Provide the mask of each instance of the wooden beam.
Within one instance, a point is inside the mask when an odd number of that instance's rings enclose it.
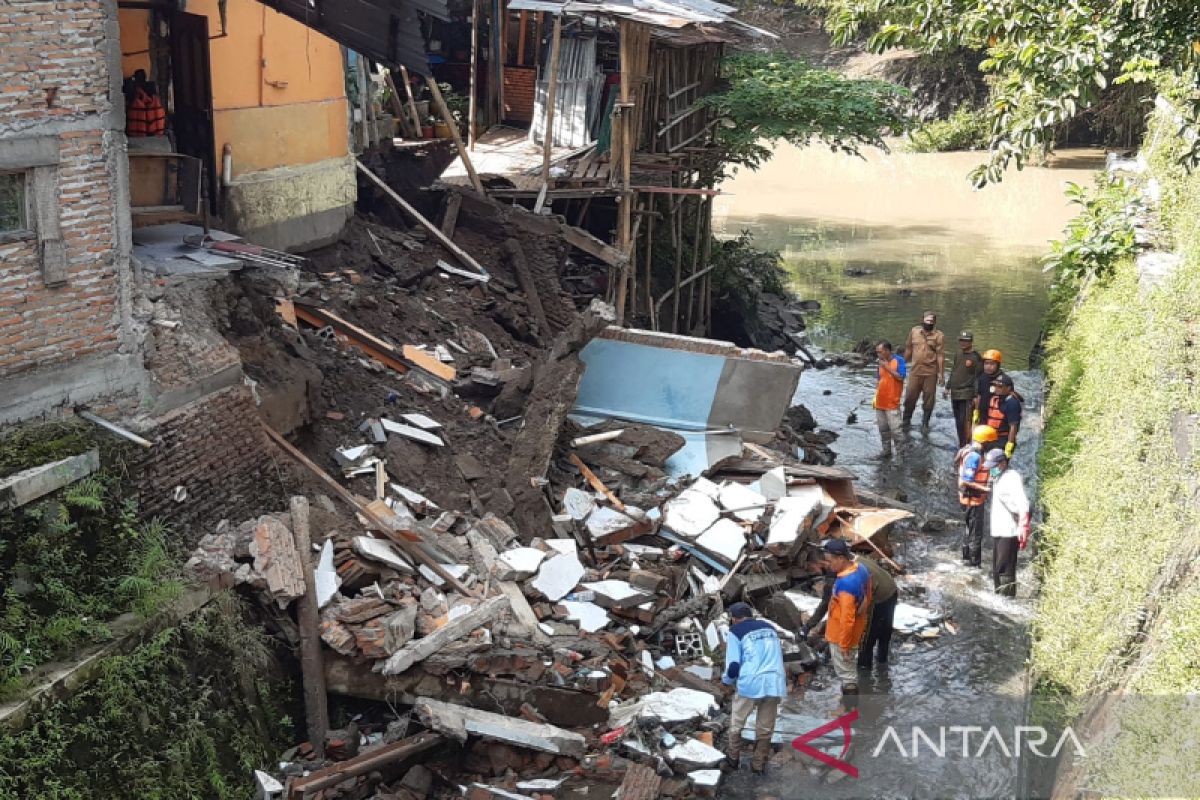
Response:
[[[426,218],[360,161],[356,159],[356,168],[381,189],[403,210],[415,221],[429,232],[453,255],[465,266],[484,276],[488,276],[488,272],[477,261],[451,240],[435,225]]]
[[[427,84],[430,90],[434,103],[444,122],[449,128],[456,147],[465,167],[473,187],[482,194],[487,194],[474,168],[467,150],[462,140],[457,123],[446,105],[436,81],[432,76],[427,76]]]
[[[620,267],[624,265],[629,257],[620,251],[584,230],[570,225],[563,225],[561,229],[564,240],[571,245],[614,267]]]
[[[412,120],[408,117],[405,109],[390,71],[385,71],[384,76],[386,84],[389,90],[392,108],[397,120],[403,125],[405,129],[411,129],[411,124]],[[420,127],[417,126],[414,138],[420,138]]]
[[[409,74],[405,66],[401,65],[400,70],[405,89],[409,111],[411,112],[413,122],[416,127],[419,137],[423,127],[423,123],[418,112],[411,86]]]
[[[298,599],[298,625],[300,636],[302,677],[307,733],[319,761],[325,757],[324,743],[329,726],[328,704],[321,644],[319,610],[316,585],[311,563],[311,540],[309,526],[309,502],[304,496],[293,496],[290,500],[290,514],[295,545],[299,556],[305,587],[305,594]]]
[[[480,5],[480,0],[472,0],[472,8],[470,42],[469,108],[468,113],[469,121],[468,139],[470,149],[474,152],[476,140],[477,103],[478,41],[478,36]]]
[[[449,238],[453,237],[456,227],[457,220],[462,204],[462,195],[457,192],[449,192],[447,195],[447,200],[442,222],[441,227],[442,233]]]
[[[478,593],[468,588],[416,545],[424,541],[417,532],[396,529],[381,518],[357,498],[266,423],[262,422],[262,426],[269,437],[290,456],[311,472],[352,508],[368,520],[369,525],[385,535],[408,557],[425,565],[441,578],[463,594],[477,597]]]
[[[521,9],[519,17],[518,49],[517,52],[517,66],[524,66],[526,44],[528,11]]]
[[[653,186],[635,186],[631,190],[641,193],[677,195],[694,195],[713,196],[725,194],[724,192],[714,189],[683,187]]]
[[[617,246],[627,261],[619,269],[615,301],[616,313],[616,323],[619,327],[624,321],[626,299],[629,276],[627,266],[632,243],[631,238],[632,207],[634,203],[634,196],[631,191],[631,175],[632,151],[636,133],[633,126],[634,114],[630,104],[634,52],[632,39],[635,32],[641,32],[641,27],[623,19],[620,24],[619,46],[621,122],[620,154],[614,153],[614,162],[619,156],[621,167],[621,180],[623,191],[619,198],[618,237]]]
[[[370,750],[354,758],[343,761],[294,781],[289,788],[288,800],[301,800],[308,795],[337,785],[355,777],[366,774],[392,763],[412,757],[440,745],[444,740],[443,735],[427,732]]]
[[[543,138],[542,189],[547,192],[550,184],[550,165],[553,143],[553,129],[558,78],[558,67],[560,54],[562,14],[555,14],[552,34],[550,60],[548,67],[549,72],[547,90],[545,124]],[[534,209],[534,213],[540,213],[546,197],[542,193]]]

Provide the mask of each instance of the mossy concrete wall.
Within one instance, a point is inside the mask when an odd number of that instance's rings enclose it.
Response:
[[[338,157],[303,166],[277,168],[240,175],[225,189],[226,195],[224,216],[229,227],[253,243],[276,249],[303,250],[319,247],[334,242],[354,212],[357,195],[355,166],[352,157]]]

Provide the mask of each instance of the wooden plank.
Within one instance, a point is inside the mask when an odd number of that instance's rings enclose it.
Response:
[[[288,800],[301,800],[308,795],[335,786],[350,779],[379,769],[390,764],[410,758],[440,745],[445,740],[440,734],[426,732],[370,750],[360,755],[293,781],[289,789]]]
[[[449,128],[457,150],[475,190],[482,194],[487,194],[474,168],[460,134],[458,124],[446,105],[436,81],[432,76],[427,76],[427,84],[436,107],[443,121]]]
[[[571,453],[568,457],[569,462],[577,468],[593,489],[603,494],[618,510],[625,511],[625,506],[620,500],[595,474],[579,457],[576,453]]]
[[[389,345],[384,349],[380,349],[358,339],[344,331],[339,335],[367,355],[388,367],[402,374],[409,370],[410,366],[399,359],[398,355],[392,355],[394,349]],[[330,321],[314,313],[312,309],[302,306],[294,306],[295,316],[299,319],[319,328],[331,325]]]
[[[295,545],[299,555],[306,592],[298,600],[298,624],[300,636],[302,677],[307,733],[319,761],[324,758],[324,744],[329,725],[328,707],[321,642],[319,612],[316,584],[311,563],[312,547],[309,526],[309,506],[307,498],[293,495],[290,500],[290,514]]]
[[[400,68],[402,79],[404,83],[408,107],[411,114],[413,122],[417,129],[419,136],[424,123],[421,119],[415,103],[415,99],[412,90],[409,75],[405,66],[401,65]]]
[[[693,195],[714,196],[726,194],[720,190],[712,189],[685,187],[655,186],[636,186],[631,188],[637,192],[642,193],[676,195]]]
[[[448,238],[452,238],[455,232],[457,219],[462,203],[462,196],[457,192],[449,192],[441,226],[442,233]]]
[[[528,12],[522,9],[519,16],[519,26],[517,60],[517,66],[524,66],[525,58],[527,27],[527,18]]]
[[[620,267],[627,263],[628,257],[619,250],[612,246],[605,243],[588,232],[574,226],[562,225],[562,236],[567,243],[593,256],[611,266]]]
[[[384,75],[385,83],[389,89],[391,106],[396,119],[402,124],[404,129],[411,129],[411,120],[407,115],[402,101],[399,96],[397,88],[390,72],[385,70]],[[420,138],[420,129],[418,125],[414,138]]]
[[[474,270],[482,275],[487,276],[488,272],[473,258],[446,236],[442,232],[439,228],[426,218],[360,161],[356,159],[356,168],[380,188],[403,210],[413,219],[428,231],[452,254],[465,266]]]
[[[545,201],[545,192],[550,186],[550,165],[553,142],[553,127],[558,79],[558,68],[560,52],[562,15],[556,14],[552,34],[546,106],[546,114],[543,137],[542,191],[534,208],[534,213],[540,213]]]
[[[478,43],[478,36],[480,5],[480,0],[472,0],[469,67],[470,71],[469,81],[468,138],[470,150],[474,151],[476,142],[477,101]],[[451,230],[447,235],[453,235]]]
[[[477,597],[479,592],[471,590],[455,577],[447,572],[442,565],[431,558],[420,548],[415,545],[423,541],[422,537],[414,531],[398,530],[378,516],[357,498],[266,423],[262,422],[262,426],[269,437],[289,455],[312,473],[332,490],[340,498],[368,520],[369,525],[382,533],[398,546],[404,555],[427,566],[436,574],[460,592],[466,595]]]

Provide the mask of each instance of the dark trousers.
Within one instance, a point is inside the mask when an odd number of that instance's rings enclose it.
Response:
[[[1003,596],[1016,597],[1016,576],[1019,548],[1019,542],[1018,537],[997,537],[992,539],[993,549],[993,576],[995,591]]]
[[[933,373],[926,375],[915,375],[910,373],[906,380],[903,408],[903,422],[910,423],[919,398],[922,402],[924,416],[926,420],[931,416],[936,401],[938,376]]]
[[[891,599],[873,605],[860,648],[857,663],[859,667],[868,668],[872,665],[873,655],[880,664],[888,663],[890,643],[893,630],[895,610],[898,598],[894,595]]]
[[[971,421],[974,399],[959,400],[955,399],[951,401],[955,421],[959,447],[967,446],[971,439]]]
[[[966,506],[966,526],[962,543],[963,561],[973,566],[980,566],[982,557],[982,541],[984,533],[986,505]]]

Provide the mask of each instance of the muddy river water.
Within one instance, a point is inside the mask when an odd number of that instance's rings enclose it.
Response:
[[[1049,281],[1038,260],[1073,212],[1062,194],[1067,182],[1088,183],[1104,157],[1096,151],[1065,151],[1050,165],[1009,175],[1002,184],[975,192],[965,178],[978,154],[869,153],[861,159],[820,149],[783,147],[759,172],[743,172],[725,184],[715,207],[718,236],[750,231],[759,245],[782,251],[796,293],[823,306],[806,319],[812,342],[830,351],[848,350],[857,340],[887,338],[899,344],[925,308],[936,310],[950,347],[962,327],[973,329],[978,349],[998,348],[1027,402],[1014,466],[1024,475],[1031,497],[1036,490],[1035,459],[1041,423],[1041,379],[1027,364],[1046,310]],[[795,400],[809,407],[821,427],[837,432],[838,463],[852,470],[866,487],[903,499],[934,517],[951,520],[946,529],[895,536],[897,557],[908,569],[900,581],[901,601],[944,611],[954,623],[937,638],[896,637],[891,664],[861,676],[859,697],[844,699],[828,666],[820,667],[811,685],[786,699],[782,713],[793,730],[805,731],[847,713],[857,714],[846,760],[858,776],[783,748],[765,779],[737,775],[720,790],[727,797],[1011,797],[1043,794],[1034,765],[1014,752],[1015,727],[1025,723],[1027,633],[1035,593],[1026,550],[1022,555],[1017,599],[998,598],[991,590],[990,543],[985,541],[984,571],[963,568],[960,561],[961,513],[954,491],[953,454],[956,449],[949,403],[939,398],[930,431],[915,426],[894,460],[882,461],[870,403],[875,381],[874,369],[835,368],[804,373]],[[828,752],[841,755],[841,739]],[[992,725],[1005,746],[990,737]]]

